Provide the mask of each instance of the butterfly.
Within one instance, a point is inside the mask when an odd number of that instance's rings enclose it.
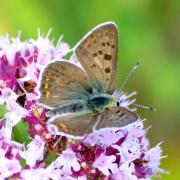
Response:
[[[118,40],[118,32],[116,24],[112,22],[107,22],[97,26],[86,35],[74,48],[73,54],[81,65],[81,67],[68,61],[54,61],[47,65],[42,74],[39,88],[40,94],[39,103],[49,109],[48,114],[50,117],[50,123],[54,124],[58,129],[59,132],[68,136],[80,138],[95,131],[105,128],[117,127],[121,127],[131,123],[138,119],[138,115],[134,112],[132,112],[128,109],[120,106],[113,95],[115,89],[117,72]]]

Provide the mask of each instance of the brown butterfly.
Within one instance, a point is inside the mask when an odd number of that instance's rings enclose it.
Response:
[[[115,89],[117,72],[118,39],[118,33],[117,26],[112,22],[108,22],[99,25],[91,31],[75,46],[74,55],[81,64],[82,68],[68,61],[55,61],[49,64],[43,71],[39,89],[41,94],[39,102],[49,109],[50,122],[54,124],[58,129],[59,132],[68,136],[72,136],[78,138],[97,130],[104,128],[119,127],[129,124],[137,120],[138,115],[124,107],[117,106],[116,98],[112,95]]]

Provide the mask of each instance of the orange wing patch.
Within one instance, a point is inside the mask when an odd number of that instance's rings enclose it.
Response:
[[[80,132],[69,129],[66,124],[61,122],[62,123],[58,123],[58,128],[63,132],[69,134],[79,135],[80,133]]]

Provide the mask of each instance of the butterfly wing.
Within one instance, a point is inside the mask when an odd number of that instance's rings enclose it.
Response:
[[[118,33],[117,28],[115,24],[111,22],[107,23],[105,23],[98,26],[85,36],[75,48],[75,55],[87,73],[89,77],[93,83],[96,89],[97,89],[98,86],[102,87],[106,93],[108,93],[112,94],[114,90],[116,81],[117,64],[118,46]]]
[[[121,127],[129,124],[134,122],[139,119],[138,118],[137,114],[123,107],[114,107],[110,109],[105,109],[101,115],[101,117],[95,129],[98,130],[102,128],[117,127]]]
[[[49,64],[45,69],[42,75],[41,82],[39,89],[41,94],[39,101],[39,103],[45,104],[47,106],[52,108],[56,108],[62,105],[70,103],[71,101],[83,99],[87,96],[87,92],[90,88],[90,84],[89,83],[90,81],[82,69],[81,69],[77,66],[71,63],[64,61],[56,61],[54,62]]]
[[[89,112],[82,112],[80,113],[72,113],[67,115],[61,116],[56,116],[52,118],[51,119],[52,124],[56,125],[57,129],[58,127],[59,132],[61,132],[68,135],[78,137],[82,137],[93,132],[93,128],[95,125],[97,121],[99,115],[95,113]]]

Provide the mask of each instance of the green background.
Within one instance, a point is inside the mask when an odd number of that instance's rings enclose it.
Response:
[[[8,32],[13,36],[17,35],[17,31],[21,29],[23,39],[32,37],[37,39],[37,28],[40,28],[41,32],[47,33],[51,26],[53,30],[51,36],[57,40],[60,34],[64,34],[64,40],[72,47],[86,33],[93,27],[100,23],[107,21],[113,21],[117,23],[120,34],[119,64],[118,71],[118,86],[119,88],[128,70],[138,61],[142,62],[137,71],[132,75],[125,87],[124,90],[130,93],[134,90],[138,92],[137,98],[137,103],[145,105],[150,105],[156,108],[157,112],[142,110],[138,110],[142,117],[148,120],[144,122],[146,127],[152,126],[148,134],[152,146],[156,145],[160,140],[164,142],[162,146],[164,151],[164,155],[168,155],[168,158],[163,159],[161,167],[169,171],[170,175],[163,175],[162,179],[164,180],[180,178],[180,141],[179,137],[180,125],[180,51],[180,22],[179,24],[180,1],[170,0],[108,0],[53,0],[49,1],[41,0],[36,0],[26,1],[20,0],[12,1],[14,0],[4,1],[0,0],[0,34],[3,35]]]

